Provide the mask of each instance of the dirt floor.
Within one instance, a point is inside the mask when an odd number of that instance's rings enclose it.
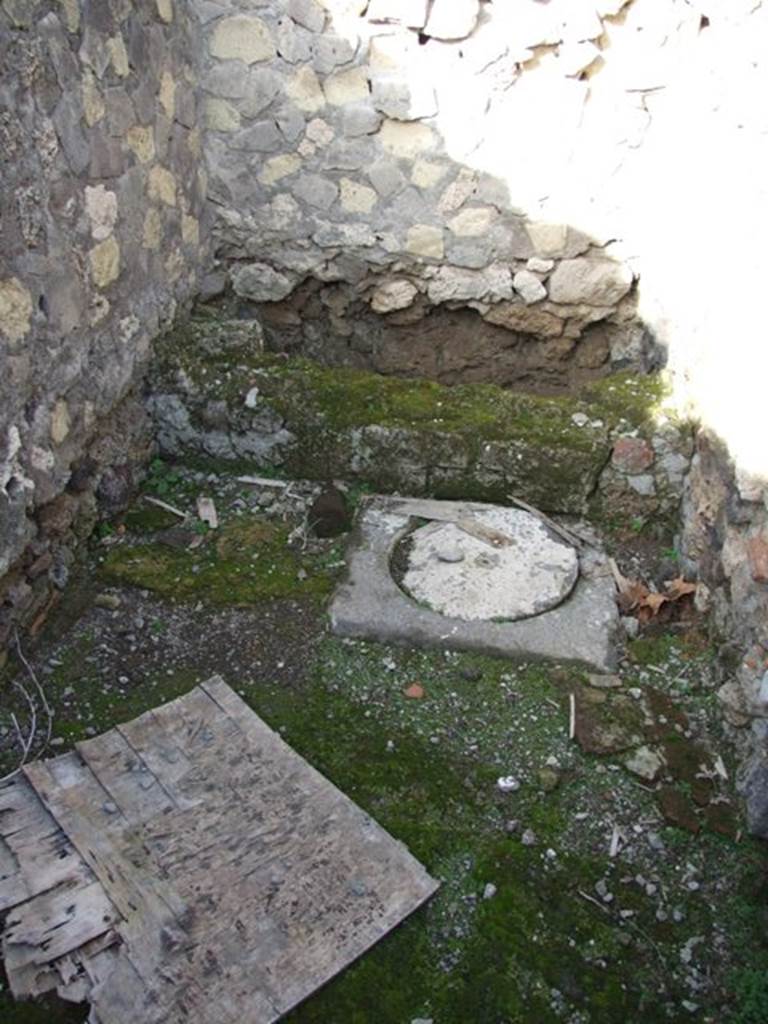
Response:
[[[46,751],[44,714],[33,755],[54,755],[219,673],[298,751],[407,846],[443,884],[429,904],[287,1019],[298,1024],[488,1024],[698,1021],[763,1024],[768,1018],[767,846],[746,836],[734,790],[734,748],[717,712],[715,692],[725,673],[720,646],[694,617],[646,624],[628,646],[615,687],[566,666],[521,664],[447,651],[431,652],[332,638],[324,605],[343,568],[344,538],[316,539],[306,516],[316,489],[276,481],[258,486],[155,463],[146,491],[188,513],[202,492],[214,498],[221,522],[214,530],[139,500],[129,514],[101,529],[87,559],[41,636],[23,646],[28,668],[14,655],[0,675],[0,774],[15,768],[20,755],[11,713],[24,720],[23,688],[31,692],[35,675],[54,714]],[[618,557],[625,574],[664,575],[674,568],[675,552],[630,532]],[[0,989],[2,1024],[54,1024],[86,1020],[85,1008],[15,1003]],[[666,765],[655,774],[639,751],[663,751]],[[576,739],[569,739],[572,703],[579,710]]]

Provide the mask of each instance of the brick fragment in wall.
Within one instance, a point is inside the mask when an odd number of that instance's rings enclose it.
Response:
[[[747,542],[747,553],[751,575],[755,582],[763,584],[768,583],[768,534],[762,533],[750,538]]]

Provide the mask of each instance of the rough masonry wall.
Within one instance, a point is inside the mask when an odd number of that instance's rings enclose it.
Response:
[[[143,408],[130,392],[147,359],[151,339],[194,291],[205,248],[201,220],[206,184],[201,164],[201,135],[197,113],[197,38],[186,4],[171,0],[5,0],[0,5],[0,376],[0,650],[9,637],[13,620],[35,621],[66,582],[77,534],[87,536],[95,522],[97,498],[109,509],[118,507],[129,491],[136,462],[145,457],[149,434]]]
[[[525,35],[505,17],[505,6],[477,0],[231,0],[215,2],[195,3],[204,30],[206,147],[211,197],[218,214],[214,234],[221,269],[205,282],[210,295],[229,285],[262,318],[271,347],[294,348],[331,361],[442,380],[475,379],[554,390],[569,383],[558,367],[572,364],[577,373],[642,363],[649,340],[636,320],[632,269],[615,257],[612,247],[565,223],[545,223],[525,216],[503,175],[482,169],[471,152],[508,104],[519,78],[553,40],[565,40],[559,76],[571,86],[599,51],[588,40],[604,32],[599,10],[608,17],[623,6],[615,1],[594,5],[591,19],[570,21],[562,3],[553,4],[546,19],[524,24]],[[461,150],[455,146],[450,120],[459,113],[467,123]],[[536,14],[544,6],[527,0],[515,8]],[[505,145],[515,150],[515,132],[511,121]]]

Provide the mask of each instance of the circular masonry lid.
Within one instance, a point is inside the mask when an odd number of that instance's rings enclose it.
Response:
[[[508,543],[490,544],[452,523],[434,522],[417,529],[409,535],[408,567],[402,579],[402,588],[414,599],[445,615],[465,620],[515,620],[537,615],[560,604],[572,591],[578,576],[578,558],[574,549],[554,538],[543,524],[533,515],[519,510],[498,508],[471,513],[471,521],[508,539]]]

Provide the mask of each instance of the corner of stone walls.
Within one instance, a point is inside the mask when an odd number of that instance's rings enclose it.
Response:
[[[0,215],[4,244],[0,260],[0,347],[3,369],[0,396],[0,648],[7,642],[14,622],[36,624],[63,587],[78,543],[88,535],[99,514],[115,510],[125,499],[149,445],[149,420],[133,389],[147,365],[153,336],[169,325],[195,292],[206,254],[205,176],[197,94],[198,60],[196,21],[180,0],[111,3],[82,0],[5,0],[0,7],[0,147],[4,163]]]
[[[555,50],[558,80],[567,91],[585,92],[578,79],[596,61],[597,44],[624,3],[597,4],[589,23],[535,3],[517,8],[513,26],[503,6],[466,0],[348,2],[344,0],[265,0],[257,5],[231,1],[196,4],[202,22],[204,61],[203,88],[210,190],[217,212],[213,233],[218,266],[203,285],[210,296],[228,286],[263,319],[270,346],[387,372],[435,375],[435,364],[450,364],[445,381],[462,373],[457,342],[443,360],[434,333],[419,352],[415,341],[422,323],[461,310],[467,317],[459,332],[481,338],[464,362],[487,366],[489,378],[513,385],[550,364],[574,369],[576,377],[628,368],[647,370],[654,357],[652,340],[636,318],[633,269],[607,239],[591,238],[573,225],[531,221],[515,206],[506,181],[472,162],[489,110],[497,118],[517,93],[511,87],[537,72],[542,50]],[[446,114],[467,106],[461,148],[446,123]],[[377,347],[375,319],[405,335]],[[498,353],[517,346],[522,370],[498,366]]]

